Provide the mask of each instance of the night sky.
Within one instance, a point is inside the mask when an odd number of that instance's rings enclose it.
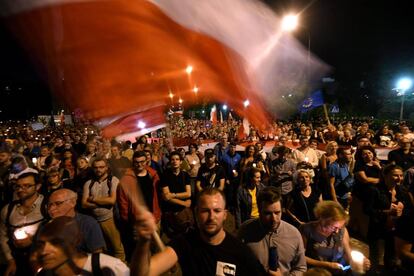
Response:
[[[341,105],[341,101],[347,101],[340,95],[347,94],[372,99],[386,96],[391,90],[397,78],[406,75],[414,77],[414,41],[411,21],[412,13],[407,1],[376,1],[354,0],[325,0],[313,1],[295,0],[287,1],[263,0],[280,15],[288,11],[301,11],[301,25],[294,35],[306,46],[310,37],[310,45],[311,51],[326,63],[334,67],[331,75],[336,81],[335,91],[327,100]],[[30,62],[27,56],[3,25],[0,25],[0,93],[1,97],[0,110],[0,118],[23,118],[32,116],[38,113],[50,113],[52,106],[47,86]],[[35,98],[42,99],[42,103],[38,105],[33,104]],[[17,100],[21,104],[19,108],[12,107]],[[365,83],[362,91],[361,82]]]

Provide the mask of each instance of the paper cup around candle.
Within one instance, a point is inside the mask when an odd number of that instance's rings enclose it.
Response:
[[[365,272],[363,262],[364,264],[364,256],[361,252],[353,250],[352,252],[351,250],[351,256],[352,260],[351,262],[352,270],[357,273],[359,273],[361,274]]]

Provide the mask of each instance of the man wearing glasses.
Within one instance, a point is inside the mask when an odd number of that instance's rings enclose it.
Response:
[[[63,188],[55,191],[50,195],[47,205],[47,210],[50,217],[52,219],[63,216],[74,217],[79,226],[82,238],[82,239],[79,245],[79,249],[84,252],[93,253],[100,253],[105,247],[105,241],[101,230],[97,221],[90,216],[78,213],[75,209],[77,201],[77,194],[71,190]]]
[[[131,196],[139,195],[144,202],[139,202],[139,204],[145,204],[150,212],[154,215],[157,224],[159,225],[161,214],[158,197],[159,185],[160,179],[156,171],[147,165],[147,157],[145,151],[136,151],[133,156],[132,161],[133,168],[126,171],[121,181],[118,193],[118,201],[119,211],[123,227],[122,232],[122,236],[127,257],[128,260],[132,254],[135,243],[132,238],[132,227],[136,216],[141,212],[136,209],[138,202],[134,202]]]
[[[12,202],[4,207],[1,211],[0,232],[0,241],[1,249],[7,260],[7,267],[4,275],[32,275],[30,268],[29,257],[30,247],[32,243],[32,239],[36,232],[39,226],[44,220],[44,216],[42,213],[42,203],[44,198],[39,192],[41,185],[39,178],[38,171],[30,168],[27,168],[15,176],[17,179],[13,187],[18,200]]]
[[[96,158],[93,162],[93,169],[95,174],[94,178],[86,182],[83,188],[82,207],[91,211],[92,216],[98,221],[108,245],[109,252],[111,252],[113,256],[118,258],[124,262],[125,260],[125,255],[124,248],[121,242],[120,234],[115,224],[114,217],[114,213],[113,209],[116,202],[117,192],[117,188],[119,181],[115,176],[110,175],[106,159],[100,158]]]

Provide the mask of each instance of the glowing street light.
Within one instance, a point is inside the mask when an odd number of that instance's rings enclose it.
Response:
[[[171,97],[171,100],[174,96],[171,91],[169,94],[170,99]]]
[[[298,16],[296,15],[287,15],[282,18],[282,23],[281,27],[283,31],[291,32],[291,31],[295,30],[298,24]]]
[[[187,66],[185,72],[186,70],[186,73],[190,75],[192,73],[193,69],[194,68],[190,65]]]
[[[181,105],[183,102],[183,101],[180,97],[179,102]]]
[[[397,87],[392,90],[396,90],[398,93],[398,94],[402,96],[401,100],[400,113],[400,121],[404,120],[403,119],[403,116],[405,96],[406,91],[410,89],[412,85],[412,80],[409,78],[401,78],[397,83]]]
[[[198,93],[199,89],[197,86],[194,86],[193,91],[194,93]]]
[[[222,107],[222,108],[224,111],[228,109],[226,108],[228,108],[226,104],[225,103]]]
[[[244,104],[244,107],[246,107],[250,105],[250,104],[249,100],[245,100],[243,104]]]
[[[397,90],[401,91],[401,93],[405,93],[407,90],[411,88],[412,84],[412,80],[408,78],[401,78],[397,83]]]

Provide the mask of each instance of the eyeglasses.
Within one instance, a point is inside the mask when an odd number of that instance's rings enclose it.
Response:
[[[46,206],[48,209],[54,206],[57,207],[61,206],[64,203],[70,200],[75,199],[73,198],[70,198],[66,199],[62,201],[57,201],[48,203]]]
[[[18,190],[22,189],[23,190],[27,190],[34,186],[36,186],[36,184],[30,184],[28,185],[14,185],[13,188],[14,190]]]
[[[331,232],[338,232],[341,228],[342,230],[343,224],[342,226],[328,225],[324,225],[323,228],[325,228],[325,229],[330,231]]]

